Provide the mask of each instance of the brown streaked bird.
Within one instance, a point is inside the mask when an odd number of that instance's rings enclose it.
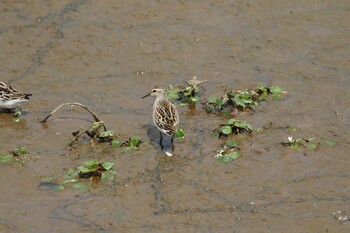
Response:
[[[24,102],[29,100],[29,96],[32,96],[32,94],[27,94],[18,92],[17,90],[9,85],[7,85],[3,82],[0,82],[0,109],[14,109],[20,106],[21,102]]]
[[[149,96],[155,96],[156,99],[153,105],[153,120],[154,124],[160,132],[160,143],[162,147],[162,134],[167,134],[165,135],[171,136],[171,142],[173,142],[174,135],[178,128],[179,124],[179,118],[177,110],[174,104],[171,103],[166,97],[164,89],[156,87],[151,90],[151,92],[146,95],[142,97],[142,99]]]

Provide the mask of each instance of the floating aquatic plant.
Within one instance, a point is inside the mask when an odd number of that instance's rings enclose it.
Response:
[[[236,159],[240,156],[239,152],[234,151],[236,152],[226,153],[227,154],[218,153],[217,161],[223,163],[229,163]]]
[[[222,136],[228,136],[232,134],[236,135],[242,133],[252,133],[253,129],[251,125],[244,121],[236,120],[238,119],[230,118],[225,124],[221,124],[219,128],[215,130],[214,129],[214,133],[219,137]]]
[[[166,91],[166,95],[168,99],[173,100],[174,100],[180,103],[180,105],[186,105],[190,103],[195,103],[199,101],[200,101],[199,89],[199,85],[205,82],[206,82],[206,80],[202,81],[197,80],[197,79],[198,78],[194,77],[190,80],[186,81],[188,85],[184,87],[183,86],[173,87],[171,84],[169,87]]]
[[[93,144],[93,140],[97,139],[98,142],[108,142],[112,141],[115,137],[115,135],[114,131],[110,130],[106,130],[106,128],[104,124],[104,122],[94,122],[86,129],[80,129],[76,131],[72,132],[72,138],[69,142],[68,146],[70,147],[77,143],[78,139],[85,134],[89,136],[92,140],[91,141]],[[101,132],[101,130],[102,126],[103,128]]]
[[[24,163],[28,161],[33,160],[33,161],[39,158],[40,157],[34,156],[29,156],[26,148],[22,146],[18,146],[8,154],[1,154],[0,157],[0,163],[5,164],[11,162],[17,162],[23,165]]]
[[[254,89],[236,90],[232,90],[224,93],[223,97],[209,97],[205,103],[205,109],[208,113],[215,112],[219,112],[230,113],[238,111],[245,111],[247,108],[252,110],[259,105],[260,102],[268,99],[269,96],[272,96],[272,99],[276,100],[281,98],[282,93],[287,93],[278,86],[265,87],[261,86]]]
[[[178,129],[175,133],[175,138],[179,139],[183,139],[185,137],[185,133],[184,129]]]
[[[22,120],[21,116],[26,114],[28,111],[27,109],[23,109],[20,107],[17,109],[16,110],[13,115],[12,121],[17,123],[22,121]]]
[[[237,151],[240,150],[236,141],[237,140],[232,139],[227,141],[226,142],[226,143],[220,146],[222,147],[216,152],[218,152],[215,157],[216,157],[218,162],[224,163],[228,163],[231,162],[236,159],[240,156],[240,153]]]
[[[67,171],[62,178],[53,176],[42,177],[40,186],[46,186],[50,187],[54,190],[60,190],[68,188],[66,187],[71,187],[74,189],[78,189],[83,191],[89,189],[92,182],[97,181],[107,182],[107,181],[111,182],[115,181],[116,173],[113,168],[115,163],[107,162],[100,162],[97,160],[91,160],[85,161],[82,165],[67,170]],[[87,178],[90,182],[85,182]]]
[[[0,157],[0,162],[3,164],[5,164],[11,161],[13,156],[8,154],[1,154]]]
[[[22,146],[19,146],[15,148],[12,152],[13,155],[16,156],[23,156],[27,154],[28,153],[26,148]]]
[[[136,136],[130,136],[129,139],[119,144],[119,147],[123,147],[122,150],[122,152],[128,152],[138,150],[138,149],[142,142],[140,138]]]
[[[292,149],[296,149],[297,150],[302,148],[315,149],[319,148],[321,146],[335,146],[336,144],[336,142],[331,140],[313,137],[305,138],[298,138],[294,139],[292,138],[294,137],[290,136],[287,141],[285,141],[281,142],[282,145],[286,147],[288,147]]]

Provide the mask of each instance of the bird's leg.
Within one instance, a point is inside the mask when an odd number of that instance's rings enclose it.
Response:
[[[171,145],[173,145],[174,139],[175,136],[173,134],[171,137]]]
[[[162,132],[160,132],[160,144],[162,151],[163,149],[163,139]]]
[[[176,135],[172,135],[171,138],[171,150],[173,154],[174,152],[174,142],[173,144],[175,136]]]

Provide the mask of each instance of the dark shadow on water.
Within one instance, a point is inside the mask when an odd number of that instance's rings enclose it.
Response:
[[[162,135],[162,142],[161,139],[161,134],[159,130],[152,124],[146,124],[141,127],[147,130],[147,135],[149,140],[152,144],[157,146],[157,148],[165,153],[166,152],[168,152],[173,153],[174,149],[174,146],[171,139],[171,136],[170,136],[163,134]]]

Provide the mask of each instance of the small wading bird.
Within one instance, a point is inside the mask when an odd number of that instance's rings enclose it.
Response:
[[[15,109],[20,106],[21,102],[24,102],[29,100],[29,96],[32,96],[32,94],[27,94],[18,92],[17,90],[9,85],[7,85],[3,82],[0,82],[0,109],[11,109],[9,110]]]
[[[142,97],[142,99],[149,96],[155,96],[156,99],[153,105],[153,122],[156,127],[160,132],[160,145],[163,150],[162,139],[163,139],[162,134],[167,134],[165,135],[171,136],[171,144],[173,143],[174,135],[177,130],[179,123],[179,118],[177,110],[174,104],[169,101],[165,95],[165,91],[162,88],[154,87],[151,92],[146,95]],[[170,153],[166,152],[169,157],[173,155]]]

